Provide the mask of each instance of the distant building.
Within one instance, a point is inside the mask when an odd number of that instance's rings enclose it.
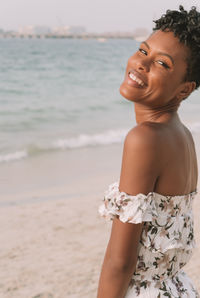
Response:
[[[52,29],[52,34],[58,36],[68,36],[69,34],[69,28],[71,27],[67,26],[59,26]]]
[[[30,25],[26,26],[24,26],[19,28],[19,32],[18,30],[19,35],[29,36],[30,35],[34,35],[34,26]]]
[[[72,35],[80,35],[86,33],[86,31],[85,27],[81,26],[70,26],[69,30]]]
[[[45,35],[50,34],[52,30],[47,26],[35,26],[34,29],[34,33],[37,35]]]
[[[149,33],[149,31],[145,28],[136,28],[133,33],[133,36],[135,40],[140,41],[140,42],[144,40],[148,37]]]
[[[77,35],[81,35],[85,33],[86,32],[85,27],[79,26],[61,26],[53,28],[52,33],[53,34],[57,35],[58,36],[62,36]]]
[[[30,25],[28,26],[24,26],[19,29],[19,32],[18,30],[19,35],[28,36],[42,35],[46,35],[50,33],[51,33],[51,29],[49,27],[45,26],[36,26]]]

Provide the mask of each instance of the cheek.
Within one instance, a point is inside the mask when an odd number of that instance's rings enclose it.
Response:
[[[149,87],[146,94],[148,99],[148,101],[153,103],[154,99],[156,101],[162,99],[163,103],[169,99],[170,98],[174,96],[174,82],[172,82],[171,76],[172,75],[163,73],[162,70],[158,70],[158,68],[155,72],[151,71],[151,75],[149,78]]]
[[[177,92],[177,88],[179,85],[177,82],[177,77],[171,73],[167,75],[161,75],[154,78],[154,80],[152,80],[152,84],[150,90],[151,95],[150,96],[150,102],[152,102],[153,103],[155,99],[155,103],[159,102],[159,104],[161,99],[162,104],[166,104],[175,97]]]
[[[160,73],[157,71],[155,72],[151,72],[150,76],[149,77],[149,90],[154,93],[158,96],[158,95],[166,92],[167,87],[167,83],[166,76],[164,76]]]
[[[167,73],[161,69],[157,69],[154,73],[152,70],[150,79],[151,83],[151,86],[157,88],[161,90],[163,90],[163,92],[165,92],[170,89],[173,88],[174,82],[170,73]]]

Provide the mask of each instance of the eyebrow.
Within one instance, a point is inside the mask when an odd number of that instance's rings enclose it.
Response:
[[[174,60],[169,54],[162,52],[158,52],[159,55],[163,55],[168,57],[171,61],[174,66]],[[141,43],[145,44],[148,49],[150,49],[150,47],[147,42],[144,41]]]

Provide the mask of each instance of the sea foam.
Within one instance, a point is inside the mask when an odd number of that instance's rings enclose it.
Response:
[[[50,143],[45,145],[37,143],[38,144],[27,145],[27,148],[24,150],[18,151],[11,153],[0,154],[0,163],[4,162],[8,162],[20,160],[27,157],[40,154],[40,153],[44,153],[66,149],[72,150],[76,148],[89,147],[96,146],[100,146],[119,143],[123,142],[123,140],[127,132],[127,129],[120,129],[116,130],[108,130],[101,133],[95,134],[80,134],[75,137],[67,138],[61,138]]]
[[[27,157],[28,155],[29,154],[25,151],[17,151],[13,153],[3,154],[5,155],[0,155],[0,163],[5,162],[14,161],[22,159]]]
[[[110,130],[100,133],[91,135],[89,134],[81,134],[76,137],[60,139],[55,142],[54,145],[55,148],[65,149],[69,148],[69,149],[85,147],[91,146],[102,145],[107,145],[122,142],[128,130],[124,129],[119,129],[117,130]]]

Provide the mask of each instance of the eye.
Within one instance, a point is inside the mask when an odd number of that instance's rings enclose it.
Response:
[[[156,62],[161,65],[165,68],[167,69],[170,68],[166,63],[160,60],[157,60]]]
[[[144,49],[140,48],[139,49],[139,50],[142,54],[147,55],[147,53]]]

